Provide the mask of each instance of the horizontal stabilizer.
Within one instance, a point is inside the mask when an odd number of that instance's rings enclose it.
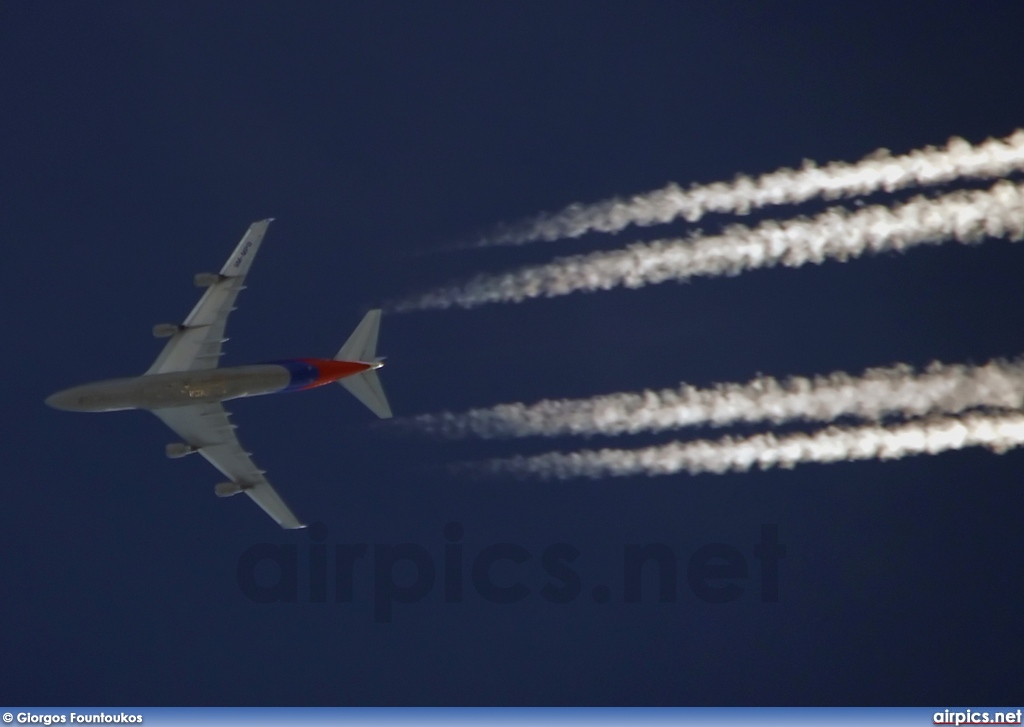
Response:
[[[340,379],[338,382],[380,418],[392,418],[392,412],[375,370],[368,370],[359,374]]]
[[[381,314],[381,309],[375,309],[368,312],[335,356],[335,360],[350,361],[373,362],[376,356],[376,350]]]

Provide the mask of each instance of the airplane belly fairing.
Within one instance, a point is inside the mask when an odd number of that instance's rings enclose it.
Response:
[[[202,403],[212,403],[239,398],[273,393],[287,387],[290,380],[289,372],[278,365],[254,365],[218,369],[166,374],[148,375],[140,378],[139,402],[137,407],[149,410]]]

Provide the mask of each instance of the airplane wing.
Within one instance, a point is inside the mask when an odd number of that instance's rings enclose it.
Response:
[[[229,420],[230,415],[220,403],[207,403],[152,410],[154,414],[179,435],[188,444],[197,448],[198,452],[252,499],[283,528],[292,529],[305,527],[290,510],[241,446],[234,432],[235,426]]]
[[[226,322],[239,292],[243,289],[245,278],[272,218],[252,223],[219,274],[209,281],[197,277],[197,284],[211,283],[204,294],[184,322],[173,335],[146,374],[156,374],[217,368],[221,354],[221,349]]]

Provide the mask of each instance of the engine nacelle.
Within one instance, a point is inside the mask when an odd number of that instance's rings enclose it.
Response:
[[[224,277],[218,274],[206,272],[202,273],[199,273],[194,276],[194,284],[198,287],[210,287],[222,281]]]
[[[251,489],[252,486],[245,483],[226,482],[224,483],[220,483],[215,486],[215,494],[219,497],[230,497],[238,494],[247,489]]]
[[[157,338],[169,338],[183,330],[184,330],[184,326],[179,324],[165,323],[154,325],[153,330],[153,336]]]
[[[185,443],[175,442],[166,445],[165,452],[167,457],[174,459],[184,457],[190,454],[197,452],[199,448]]]

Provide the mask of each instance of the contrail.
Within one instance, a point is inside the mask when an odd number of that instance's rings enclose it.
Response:
[[[920,373],[907,364],[868,369],[859,378],[842,372],[812,378],[794,377],[782,381],[762,375],[744,384],[729,383],[701,389],[685,384],[676,389],[611,394],[585,399],[544,400],[533,404],[513,403],[455,413],[426,414],[395,422],[399,425],[450,438],[496,438],[575,435],[614,435],[664,431],[689,426],[726,426],[739,423],[807,421],[832,422],[845,415],[875,422],[888,416],[917,417],[936,413],[955,414],[978,408],[1024,409],[1024,358],[1010,362],[998,359],[981,366],[933,363]]]
[[[899,156],[891,156],[888,150],[880,149],[856,163],[832,162],[822,167],[807,159],[799,170],[785,168],[756,178],[740,175],[732,181],[692,186],[685,190],[675,184],[627,199],[613,199],[593,204],[574,204],[557,213],[545,214],[481,241],[480,246],[521,244],[577,237],[592,231],[616,233],[630,225],[648,226],[668,222],[681,217],[693,223],[710,212],[747,214],[751,209],[772,205],[800,203],[815,198],[836,199],[884,191],[890,192],[908,187],[934,185],[962,178],[991,179],[1024,169],[1024,132],[1022,128],[1004,139],[990,139],[974,147],[961,138],[952,138],[944,148],[928,147]]]
[[[635,288],[673,280],[684,281],[697,276],[735,276],[745,271],[776,266],[798,267],[831,259],[845,261],[868,252],[903,251],[918,245],[947,242],[976,243],[987,237],[1005,237],[1015,241],[1024,237],[1024,186],[1001,180],[988,190],[962,190],[931,198],[920,196],[890,208],[878,204],[854,210],[834,207],[812,218],[801,217],[780,222],[771,219],[752,228],[735,224],[719,235],[635,243],[623,249],[559,258],[547,264],[527,267],[504,274],[478,276],[463,285],[444,287],[390,304],[391,310],[446,309],[455,306],[468,308],[494,302],[520,302],[531,298],[564,296],[573,292],[605,290],[621,286]]]
[[[972,414],[961,417],[945,416],[890,426],[830,427],[811,433],[798,433],[781,436],[766,433],[744,438],[725,437],[720,439],[679,442],[639,449],[608,449],[549,453],[457,465],[454,470],[474,474],[497,475],[503,474],[530,475],[545,479],[566,479],[575,477],[602,478],[609,476],[653,475],[712,473],[745,472],[756,466],[763,470],[773,467],[791,468],[805,462],[831,462],[875,459],[886,460],[921,454],[932,454],[981,445],[999,454],[1024,444],[1024,413]]]

